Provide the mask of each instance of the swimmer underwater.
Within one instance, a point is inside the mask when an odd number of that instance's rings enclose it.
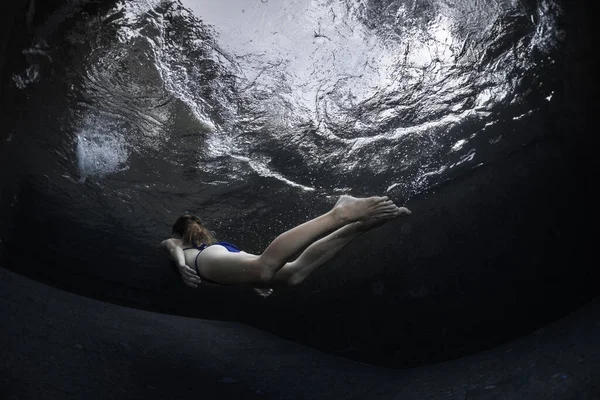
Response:
[[[320,266],[329,260],[343,248],[361,234],[399,216],[412,214],[406,207],[398,207],[386,197],[357,198],[349,196],[341,196],[333,208],[328,212],[283,233],[273,240],[260,255],[245,253],[229,242],[217,242],[212,233],[204,226],[199,218],[190,214],[180,216],[173,226],[172,232],[174,236],[161,242],[161,246],[168,251],[170,258],[176,265],[184,283],[190,287],[197,288],[202,281],[220,285],[247,285],[254,288],[263,298],[271,294],[273,288],[298,285]]]

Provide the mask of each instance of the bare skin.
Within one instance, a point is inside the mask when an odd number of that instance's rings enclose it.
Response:
[[[381,225],[397,217],[393,216],[385,218],[376,218],[352,223],[348,224],[325,237],[313,243],[294,261],[286,263],[286,265],[278,271],[274,278],[276,283],[286,285],[296,285],[300,283],[319,267],[328,261],[344,247],[362,234]],[[411,213],[407,208],[401,208],[401,214],[407,215]]]
[[[223,284],[251,285],[255,287],[258,294],[265,297],[272,293],[271,287],[295,285],[301,282],[317,268],[330,259],[345,246],[361,234],[401,215],[409,215],[410,211],[404,207],[400,208],[386,197],[371,197],[361,199],[342,195],[333,208],[328,212],[279,235],[259,256],[245,252],[231,253],[223,246],[213,245],[202,251],[198,257],[198,265],[202,276]],[[191,250],[179,255],[181,267],[187,275],[181,275],[189,286],[197,286],[201,280],[189,266],[193,266],[198,251]],[[173,259],[179,245],[186,247],[187,243],[170,242]],[[320,239],[318,238],[330,232],[330,234]],[[299,253],[298,257],[293,259]]]
[[[290,286],[299,284],[320,266],[324,264],[340,251],[344,247],[362,234],[368,231],[384,224],[394,217],[386,218],[372,219],[348,224],[325,237],[313,243],[302,252],[294,261],[288,262],[275,274],[274,281],[272,286]],[[264,298],[266,298],[273,293],[273,288],[254,288],[257,294]]]

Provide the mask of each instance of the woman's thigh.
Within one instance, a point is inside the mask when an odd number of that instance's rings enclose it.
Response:
[[[199,271],[202,277],[224,284],[256,284],[261,282],[261,269],[258,260],[259,256],[243,252],[236,253],[228,251],[225,247],[218,245],[213,245],[202,251],[197,260]]]

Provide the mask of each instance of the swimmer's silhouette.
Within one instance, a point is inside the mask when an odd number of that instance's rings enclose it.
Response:
[[[217,242],[211,232],[205,228],[198,217],[188,214],[179,217],[173,226],[173,237],[160,243],[170,254],[171,259],[175,262],[185,284],[191,287],[198,287],[202,281],[223,285],[251,285],[261,295],[265,297],[269,295],[274,287],[291,286],[299,284],[318,267],[324,264],[346,245],[361,234],[399,216],[412,214],[406,207],[398,207],[386,197],[355,198],[350,196],[341,196],[333,208],[328,212],[281,234],[259,255],[249,254],[238,249],[235,245],[225,242]],[[320,239],[327,232],[333,232]]]

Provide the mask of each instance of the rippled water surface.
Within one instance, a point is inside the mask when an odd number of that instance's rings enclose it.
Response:
[[[534,8],[518,0],[422,1],[198,1],[163,1],[135,0],[117,2],[99,15],[77,11],[58,32],[45,39],[42,35],[24,51],[30,66],[13,76],[13,86],[42,100],[50,110],[38,113],[40,120],[22,143],[14,142],[33,162],[24,168],[42,174],[53,189],[67,196],[71,218],[78,221],[83,210],[91,221],[112,218],[143,241],[155,243],[157,232],[166,232],[173,218],[183,211],[199,212],[214,229],[260,251],[274,235],[326,209],[340,192],[361,196],[385,193],[400,204],[482,165],[494,162],[545,136],[539,121],[558,84],[553,56],[563,45],[564,35],[557,23],[562,8],[550,0],[540,0]],[[53,86],[52,93],[37,93],[44,83]]]
[[[94,181],[109,196],[141,204],[161,201],[151,193],[164,192],[164,209],[171,211],[174,192],[190,196],[190,205],[203,185],[231,187],[249,184],[321,197],[349,191],[361,195],[381,192],[403,201],[475,167],[502,157],[536,139],[538,132],[519,129],[553,94],[552,51],[561,45],[562,34],[555,24],[561,8],[550,1],[540,1],[537,8],[529,8],[520,1],[315,1],[171,1],[121,1],[102,17],[82,19],[65,36],[79,56],[68,67],[67,82],[73,107],[65,119],[65,134],[56,151],[66,169],[57,174],[74,182]],[[14,77],[14,82],[25,89],[44,77],[36,67]],[[46,54],[47,59],[65,57],[57,49],[34,46],[30,51]]]

